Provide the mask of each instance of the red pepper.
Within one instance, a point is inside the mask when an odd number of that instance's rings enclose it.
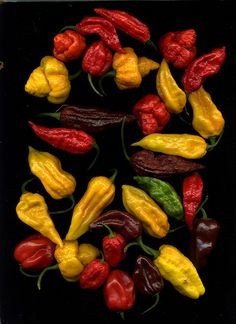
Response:
[[[166,108],[165,104],[161,100],[158,95],[147,94],[137,102],[133,108],[133,113],[138,119],[139,124],[142,131],[145,135],[157,132],[161,132],[166,125],[170,121],[171,115]]]
[[[186,68],[181,80],[184,86],[185,92],[189,93],[198,89],[204,82],[207,78],[211,76],[217,74],[220,69],[226,58],[226,51],[225,46],[221,48],[215,48],[210,52],[200,57],[193,60]]]
[[[54,43],[53,55],[58,59],[64,62],[68,62],[74,60],[79,59],[86,46],[86,44],[85,37],[81,35],[77,32],[73,30],[66,30],[65,32],[57,34],[53,39]]]
[[[184,178],[182,186],[183,190],[183,204],[185,215],[185,217],[186,223],[190,231],[192,230],[193,226],[193,222],[196,215],[196,213],[201,203],[203,190],[204,185],[202,177],[198,173],[194,173],[194,174],[188,176]]]
[[[86,289],[97,289],[103,285],[109,274],[110,270],[109,264],[106,261],[98,259],[95,259],[86,265],[80,275],[79,280],[81,288]]]
[[[109,235],[105,236],[102,241],[102,245],[104,258],[109,264],[111,267],[115,267],[119,265],[122,260],[126,257],[126,253],[124,251],[125,245],[126,247],[126,242],[123,236],[111,230],[108,226],[104,224],[105,227],[109,229]]]
[[[99,35],[106,45],[115,51],[121,53],[125,53],[125,51],[122,47],[118,36],[116,30],[114,26],[111,22],[104,18],[98,17],[84,17],[80,22],[76,24],[76,28],[77,30],[80,34],[85,35],[94,34],[94,33]]]
[[[195,58],[196,54],[196,45],[195,47],[196,39],[196,33],[194,29],[188,29],[186,30],[173,32],[169,32],[163,35],[159,40],[159,48],[163,56],[168,63],[172,63],[175,68],[184,68]]]
[[[44,269],[51,265],[54,259],[54,253],[56,245],[50,240],[46,237],[39,233],[37,233],[30,236],[18,244],[15,248],[14,253],[14,257],[23,269],[29,269],[36,272]]]
[[[130,309],[134,306],[136,299],[134,284],[132,277],[125,271],[118,269],[114,269],[109,274],[107,279],[103,290],[105,302],[108,308],[113,311],[122,312]]]

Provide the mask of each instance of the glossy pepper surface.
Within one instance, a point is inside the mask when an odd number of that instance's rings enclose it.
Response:
[[[66,236],[66,240],[71,240],[78,239],[82,235],[89,230],[89,226],[102,212],[109,204],[113,201],[115,193],[115,187],[111,179],[103,176],[96,176],[91,179],[88,184],[86,191],[74,208],[71,222],[69,230]]]
[[[162,244],[159,249],[160,254],[154,259],[154,263],[158,268],[163,278],[171,283],[176,290],[181,294],[193,299],[197,299],[205,293],[205,288],[199,275],[195,267],[191,261],[179,250],[175,247],[171,245],[167,244]]]
[[[86,243],[81,243],[80,245],[79,243],[78,254],[79,259],[83,265],[86,265],[97,258],[99,256],[99,252],[98,248],[93,245],[94,244]]]
[[[16,245],[14,252],[14,257],[19,264],[23,269],[28,269],[36,272],[44,269],[52,264],[54,260],[54,253],[56,246],[51,240],[39,233],[31,235]]]
[[[103,285],[107,278],[110,272],[110,267],[108,263],[106,261],[98,259],[96,259],[87,264],[86,266],[80,275],[79,281],[80,283],[81,288],[86,289],[97,289],[101,287]]]
[[[194,91],[189,94],[188,99],[191,105],[193,114],[193,118],[192,123],[193,127],[202,137],[207,139],[212,136],[218,136],[224,130],[225,121],[221,112],[214,103],[212,99],[210,94],[201,86],[200,88]]]
[[[44,56],[40,62],[40,66],[33,70],[28,79],[25,85],[25,91],[30,94],[37,97],[46,97],[49,102],[56,104],[60,104],[65,102],[69,96],[71,88],[71,85],[69,80],[68,71],[64,63],[52,56]]]
[[[166,214],[152,198],[143,190],[130,185],[122,185],[122,199],[124,206],[128,213],[129,213],[138,219],[142,222],[143,227],[148,234],[154,237],[161,238],[165,237],[169,230],[170,224],[169,226],[168,218]]]
[[[53,50],[53,54],[57,59],[62,61],[65,62],[69,62],[80,58],[83,52],[86,47],[86,42],[85,37],[81,35],[77,32],[73,30],[66,30],[62,33],[57,34],[53,39],[54,46]]]
[[[167,63],[171,63],[176,68],[183,68],[187,66],[195,57],[197,52],[195,44],[196,44],[196,37],[197,37],[195,29],[186,29],[188,30],[183,30],[165,33],[159,40],[159,48],[161,52]]]
[[[30,146],[29,149],[28,159],[29,165],[31,171],[35,176],[39,178],[45,189],[52,198],[57,199],[61,199],[72,195],[75,189],[76,185],[76,181],[74,177],[68,172],[63,170],[61,164],[60,160],[55,156],[48,152],[39,151]]]
[[[16,208],[16,212],[19,219],[23,222],[31,227],[49,239],[57,245],[62,246],[62,241],[59,234],[56,229],[48,211],[48,207],[45,201],[44,197],[37,193],[26,192],[21,195],[20,200],[17,204]]]
[[[154,133],[145,136],[144,138],[139,141],[130,145],[134,146],[141,146],[142,148],[156,152],[167,154],[180,156],[189,159],[199,159],[203,157],[207,152],[207,144],[205,140],[201,137],[197,135],[187,134],[174,134],[158,133]]]
[[[135,176],[134,179],[140,187],[152,197],[160,206],[165,212],[169,216],[174,218],[178,220],[184,220],[184,212],[182,202],[179,195],[174,188],[169,182],[152,177],[140,176]]]
[[[136,299],[136,295],[135,290],[134,283],[132,278],[126,271],[118,269],[113,269],[109,274],[104,286],[103,291],[105,302],[108,308],[112,311],[122,312],[130,309],[134,306]]]

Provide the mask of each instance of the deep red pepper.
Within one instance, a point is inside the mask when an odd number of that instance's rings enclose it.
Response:
[[[218,73],[220,69],[226,58],[226,49],[224,46],[221,48],[215,48],[210,52],[199,57],[193,60],[186,68],[182,76],[181,80],[184,86],[185,92],[189,93],[198,89],[204,82],[207,78],[214,75]]]
[[[118,35],[114,26],[110,21],[104,18],[100,17],[84,17],[80,22],[76,24],[76,29],[79,33],[83,35],[98,34],[106,45],[115,51],[121,53],[125,53],[125,50],[122,48]]]
[[[184,68],[195,58],[197,50],[195,45],[196,41],[196,33],[194,29],[189,29],[181,31],[168,32],[162,36],[159,40],[159,48],[163,56],[168,63],[172,63],[175,68]]]
[[[118,269],[113,269],[109,274],[104,286],[103,290],[105,302],[108,308],[112,311],[122,312],[131,309],[134,305],[136,300],[136,296],[134,284],[132,277],[125,271]]]
[[[28,237],[21,242],[17,244],[14,250],[14,257],[23,269],[28,269],[36,272],[42,270],[46,268],[52,264],[54,260],[54,253],[56,245],[50,240],[46,237],[39,233],[37,233]]]
[[[166,108],[165,104],[161,100],[159,96],[151,94],[147,94],[142,98],[134,105],[133,109],[133,113],[138,119],[139,125],[144,135],[146,135],[157,132],[161,132],[169,121],[171,117],[171,115]]]
[[[95,259],[85,266],[85,267],[81,273],[79,279],[80,284],[81,288],[86,289],[97,289],[103,285],[108,276],[110,271],[110,267],[108,263],[106,261],[99,259]]]
[[[204,184],[203,180],[199,173],[194,173],[184,178],[182,185],[183,195],[183,203],[185,219],[187,226],[191,232],[193,226],[193,221],[196,215],[196,213],[201,203]]]
[[[73,30],[67,30],[62,33],[57,34],[54,38],[53,41],[54,42],[53,55],[58,59],[64,62],[68,62],[77,59],[79,59],[82,54],[82,53],[86,47],[86,42],[85,37],[81,35],[77,32]]]

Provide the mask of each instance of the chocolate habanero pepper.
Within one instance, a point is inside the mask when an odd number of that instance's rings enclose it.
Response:
[[[58,34],[53,38],[54,46],[53,51],[53,55],[58,59],[64,62],[69,62],[80,58],[83,52],[86,47],[86,42],[85,37],[81,35],[77,32],[73,30],[68,29],[63,32]]]
[[[46,237],[39,233],[31,235],[16,245],[14,252],[14,258],[19,264],[22,269],[28,269],[35,272],[40,271],[44,269],[52,264],[54,260],[54,253],[56,246],[56,244]]]
[[[86,289],[97,289],[101,287],[103,285],[107,278],[110,272],[110,267],[108,263],[102,259],[95,259],[86,265],[84,269],[81,273],[79,279],[79,281],[81,288]]]
[[[184,88],[187,93],[190,93],[200,88],[200,87],[208,77],[212,76],[218,73],[220,69],[226,58],[226,49],[224,45],[222,48],[216,48],[211,51],[210,52],[199,57],[194,59],[186,68],[181,78]]]
[[[185,30],[178,31],[165,33],[159,40],[159,48],[161,52],[167,63],[172,63],[175,68],[184,68],[195,58],[197,50],[195,45],[196,41],[196,31],[193,29],[189,29]]]

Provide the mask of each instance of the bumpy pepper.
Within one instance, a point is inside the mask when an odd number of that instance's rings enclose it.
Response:
[[[141,221],[146,232],[153,237],[162,238],[166,236],[169,230],[170,224],[169,226],[168,218],[166,214],[152,198],[143,190],[130,185],[122,185],[122,198],[124,206],[128,213],[129,213]]]
[[[178,114],[182,112],[186,104],[187,99],[186,96],[185,92],[179,87],[172,75],[168,64],[165,59],[163,59],[157,73],[156,80],[156,85],[157,91],[162,100],[165,104],[169,112],[172,113]]]
[[[31,172],[40,179],[45,189],[52,198],[57,199],[61,199],[72,195],[75,189],[76,185],[76,181],[74,177],[70,174],[62,169],[60,160],[55,156],[50,153],[46,152],[39,151],[35,149],[30,146],[29,151],[28,160]]]
[[[110,272],[110,268],[109,264],[105,261],[101,259],[95,259],[85,266],[84,270],[81,272],[79,280],[81,288],[86,289],[97,289],[101,287],[103,285],[107,278]]]
[[[212,100],[211,96],[202,86],[198,89],[190,93],[188,99],[191,105],[193,113],[193,117],[192,124],[194,129],[203,137],[207,139],[212,136],[218,136],[224,130],[225,121],[220,110],[216,106]]]
[[[93,245],[89,243],[81,243],[80,245],[79,243],[78,256],[78,257],[82,264],[85,265],[89,264],[90,262],[94,260],[99,256],[99,252],[98,248]]]
[[[144,56],[140,57],[138,57],[138,65],[139,71],[141,74],[142,78],[149,74],[152,70],[155,70],[159,68],[160,64],[157,62],[151,59]]]
[[[89,226],[113,200],[115,193],[115,187],[111,179],[103,176],[96,176],[91,179],[88,184],[87,189],[83,196],[74,208],[71,222],[69,230],[66,236],[66,240],[71,240],[78,239],[82,235],[89,230]]]
[[[199,159],[203,157],[207,152],[207,148],[208,146],[205,140],[201,137],[197,135],[187,134],[170,134],[154,133],[146,136],[138,142],[131,144],[133,146],[141,146],[142,148],[156,152],[167,154],[180,156],[189,159]]]
[[[71,87],[68,75],[68,71],[64,63],[52,56],[46,56],[41,59],[40,66],[33,70],[28,79],[25,85],[25,91],[30,94],[37,97],[47,97],[47,100],[52,103],[59,104],[64,103],[67,99],[70,93]]]

